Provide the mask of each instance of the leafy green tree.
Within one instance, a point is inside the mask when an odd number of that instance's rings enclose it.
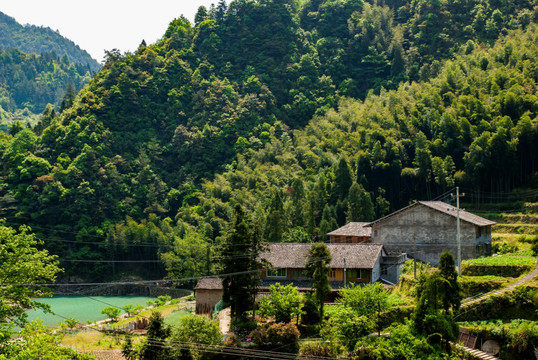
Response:
[[[442,279],[440,293],[441,291],[441,299],[444,311],[446,314],[450,310],[455,311],[459,310],[462,298],[461,288],[458,282],[454,258],[450,252],[446,251],[440,255],[438,268]]]
[[[298,319],[303,313],[302,309],[303,307],[303,299],[297,288],[290,284],[284,286],[279,283],[270,286],[270,295],[262,297],[259,304],[260,314],[267,317],[274,317],[277,322],[282,322],[287,323],[296,318]]]
[[[107,316],[107,318],[111,319],[112,322],[117,322],[119,317],[121,313],[121,309],[116,307],[111,306],[107,306],[100,311],[101,313],[102,314]]]
[[[7,322],[13,321],[17,324],[23,324],[26,318],[25,310],[39,308],[47,310],[47,306],[38,302],[37,298],[52,295],[52,290],[44,284],[54,282],[56,276],[61,270],[58,266],[57,257],[49,254],[47,250],[38,250],[37,247],[43,243],[36,239],[35,235],[30,233],[30,228],[21,225],[18,231],[0,223],[0,254],[2,254],[2,265],[0,269],[0,326],[5,326]]]
[[[235,208],[235,217],[233,225],[226,236],[222,245],[222,258],[220,266],[223,274],[222,280],[223,288],[223,301],[225,305],[231,307],[231,313],[232,317],[244,317],[246,312],[253,308],[255,296],[258,293],[259,271],[264,265],[258,260],[260,252],[264,249],[264,245],[256,228],[247,219],[241,206],[237,205]]]
[[[159,311],[153,311],[149,319],[149,323],[147,333],[147,338],[140,351],[140,360],[165,360],[170,359],[170,352],[169,348],[163,345],[166,340],[170,335],[170,327],[165,326],[163,317]]]
[[[318,304],[321,321],[323,318],[324,302],[331,289],[329,283],[329,275],[330,267],[329,265],[332,259],[330,252],[325,243],[314,243],[309,250],[305,267],[309,277],[312,281],[312,287],[314,290],[314,296]]]
[[[191,315],[182,318],[179,323],[176,330],[172,333],[171,340],[171,354],[172,358],[183,359],[198,359],[203,360],[218,357],[218,354],[202,350],[204,345],[214,346],[222,344],[222,337],[218,322],[210,319],[204,316]],[[187,349],[182,345],[176,346],[174,342],[181,344],[187,344]]]
[[[209,259],[214,254],[208,239],[202,234],[190,229],[188,229],[183,237],[175,237],[173,243],[171,251],[165,252],[161,256],[166,268],[168,277],[172,279],[191,278],[197,278],[207,274],[208,268],[211,273],[212,264]]]
[[[366,316],[370,316],[378,311],[385,311],[389,306],[388,302],[389,292],[379,283],[372,284],[368,284],[363,286],[353,284],[346,287],[340,291],[337,302],[350,309],[360,316],[364,315]]]
[[[369,193],[363,188],[363,186],[355,182],[351,186],[349,190],[348,204],[348,216],[347,218],[349,222],[365,221],[369,221],[373,220],[375,215],[374,210],[374,206]]]
[[[320,334],[324,340],[342,344],[349,350],[353,350],[358,340],[372,332],[374,328],[374,324],[373,317],[366,315],[361,315],[352,309],[344,306],[339,308],[332,312],[330,318],[324,325],[320,332]]]
[[[264,233],[264,238],[269,242],[281,242],[283,234],[285,230],[285,221],[283,204],[282,197],[279,190],[274,191],[274,192],[268,212]]]
[[[335,195],[339,199],[343,199],[347,197],[349,192],[352,185],[352,176],[351,171],[345,157],[342,157],[339,161],[338,165],[335,172],[335,185],[333,190]]]

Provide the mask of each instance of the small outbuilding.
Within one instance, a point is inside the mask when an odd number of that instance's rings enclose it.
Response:
[[[216,277],[205,277],[200,279],[195,287],[196,309],[197,314],[211,315],[213,313],[215,306],[222,298],[223,293],[223,289],[222,282],[220,278],[215,276]]]

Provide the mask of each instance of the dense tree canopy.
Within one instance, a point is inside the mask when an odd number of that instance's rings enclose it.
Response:
[[[126,257],[154,261],[169,253],[173,236],[184,241],[186,234],[219,245],[230,226],[235,204],[243,204],[246,214],[262,226],[261,235],[273,241],[322,241],[326,233],[348,221],[368,221],[408,204],[412,199],[429,199],[457,185],[471,187],[475,193],[509,191],[517,187],[531,186],[538,165],[537,138],[536,8],[529,2],[470,1],[466,2],[336,1],[234,1],[208,9],[199,8],[194,25],[182,16],[171,22],[163,37],[156,44],[141,44],[134,54],[108,50],[104,67],[74,99],[67,93],[61,114],[47,107],[34,131],[15,127],[11,136],[0,136],[0,154],[3,163],[0,190],[1,214],[14,224],[29,223],[50,241],[47,245],[67,260],[92,259],[83,273],[119,276],[126,268],[99,261]],[[163,266],[154,266],[150,273],[164,274]],[[192,268],[178,272],[200,273]],[[201,250],[189,249],[196,258]]]

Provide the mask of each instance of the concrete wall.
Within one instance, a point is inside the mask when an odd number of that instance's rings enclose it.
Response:
[[[381,271],[381,256],[379,256],[372,270],[371,280],[368,282],[373,283],[380,279]]]
[[[421,261],[430,263],[436,266],[443,251],[447,250],[451,252],[456,260],[457,248],[457,219],[453,217],[419,204],[391,216],[372,225],[372,242],[383,244],[388,252],[406,252],[410,258],[414,258],[414,244],[416,239],[416,258]],[[477,233],[477,226],[460,220],[462,260],[476,257]],[[485,237],[482,241],[487,242],[489,238]],[[491,234],[488,241],[491,242]]]
[[[196,314],[212,314],[214,310],[215,305],[221,300],[223,292],[222,290],[214,290],[198,289],[195,291],[196,305]]]

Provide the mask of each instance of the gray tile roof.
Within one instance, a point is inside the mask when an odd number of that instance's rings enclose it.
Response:
[[[457,218],[457,208],[449,204],[445,203],[441,201],[420,201],[419,203],[423,205],[439,211]],[[474,224],[478,226],[484,226],[493,225],[497,223],[486,219],[461,209],[460,210],[460,220],[468,222]]]
[[[370,237],[372,232],[371,227],[364,227],[369,223],[365,222],[350,222],[342,227],[331,232],[326,235],[331,236],[351,236],[366,237]]]
[[[382,221],[386,219],[402,212],[410,208],[418,205],[422,205],[437,211],[439,211],[450,216],[457,217],[457,209],[456,207],[441,201],[419,201],[374,221],[366,225],[369,227],[373,224]],[[484,218],[466,211],[460,208],[460,220],[482,227],[483,226],[495,225],[497,223]]]
[[[335,243],[333,244],[326,244],[331,254],[332,260],[330,264],[330,268],[344,268],[344,258],[346,261],[346,267],[351,268],[372,269],[378,259],[382,254],[383,248],[383,244],[345,244]],[[307,260],[308,252],[313,244],[295,243],[271,243],[267,252],[262,253],[260,257],[267,260],[276,268],[304,268]]]
[[[221,278],[217,277],[204,277],[200,279],[195,287],[195,290],[203,289],[204,290],[223,290]]]

